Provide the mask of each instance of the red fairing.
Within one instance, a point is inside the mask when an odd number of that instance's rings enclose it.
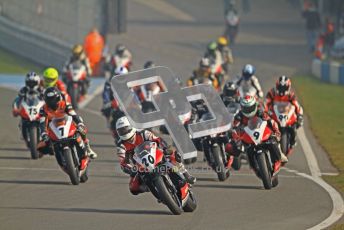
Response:
[[[55,141],[59,140],[58,139],[54,133],[49,127],[48,129],[48,135],[51,140]]]
[[[163,154],[164,155],[162,150],[158,149],[156,149],[156,159],[154,164],[155,166],[161,162],[163,158]]]
[[[247,144],[254,144],[254,143],[251,137],[246,133],[244,133],[241,137],[240,139]]]
[[[291,126],[295,124],[297,120],[297,116],[294,112],[293,114],[289,119],[287,123],[287,126]]]
[[[189,187],[188,183],[184,183],[186,184],[182,187],[181,188],[180,190],[181,194],[181,198],[182,200],[188,195]]]
[[[222,67],[220,64],[217,68],[215,73],[217,74],[221,74],[222,72]]]
[[[23,119],[28,120],[30,119],[29,116],[26,111],[22,106],[20,110],[20,115]]]
[[[86,78],[86,72],[84,70],[80,78],[80,80],[85,80]]]
[[[75,133],[77,129],[77,128],[74,123],[73,121],[70,127],[68,137],[72,137]]]
[[[263,142],[268,140],[270,137],[272,133],[272,130],[270,128],[266,127],[264,131],[263,137],[262,140]]]

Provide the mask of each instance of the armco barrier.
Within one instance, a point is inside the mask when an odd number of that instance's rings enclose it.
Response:
[[[323,62],[319,60],[315,59],[314,59],[312,63],[312,74],[323,81],[331,83],[344,85],[344,65],[334,62]]]
[[[0,16],[0,46],[7,50],[24,57],[33,60],[41,65],[46,66],[54,65],[58,68],[61,68],[70,52],[70,49],[72,45],[60,40],[56,38],[23,26],[19,24]]]

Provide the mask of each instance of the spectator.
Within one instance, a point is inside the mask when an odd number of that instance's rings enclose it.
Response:
[[[99,73],[99,64],[101,60],[103,52],[104,44],[104,39],[100,33],[98,32],[97,28],[93,28],[86,36],[84,40],[84,47],[86,54],[89,59],[91,68],[92,68],[94,75],[100,74]]]
[[[314,52],[315,50],[316,41],[318,33],[321,27],[321,22],[319,12],[318,12],[316,7],[313,2],[309,1],[305,1],[304,8],[304,10],[302,14],[306,21],[306,33],[308,45],[310,52]]]
[[[324,36],[324,47],[326,55],[328,56],[334,44],[335,40],[335,28],[334,23],[329,19],[331,18],[326,18],[326,22],[325,27],[326,25]]]

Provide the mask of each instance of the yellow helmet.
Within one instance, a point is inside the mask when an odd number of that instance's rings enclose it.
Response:
[[[83,51],[83,46],[79,44],[76,44],[72,49],[72,53],[77,56],[81,55],[81,54]]]
[[[50,67],[46,69],[45,70],[43,73],[43,78],[44,88],[53,87],[55,86],[57,81],[58,81],[58,71],[54,68],[52,67]]]
[[[223,36],[220,36],[217,41],[218,44],[222,46],[227,46],[229,43],[228,39]]]

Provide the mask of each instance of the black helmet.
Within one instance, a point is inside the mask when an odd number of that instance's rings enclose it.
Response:
[[[51,88],[47,88],[44,93],[44,100],[46,104],[50,109],[55,110],[58,108],[58,103],[62,100],[62,96],[60,91],[56,88],[54,87],[49,87]]]
[[[116,47],[116,53],[119,55],[123,55],[123,54],[126,49],[126,47],[122,44],[118,44]]]
[[[237,86],[234,82],[230,81],[226,83],[223,88],[223,95],[229,97],[234,97],[237,93]]]
[[[147,61],[144,65],[144,69],[151,68],[155,67],[155,63],[152,61]]]

